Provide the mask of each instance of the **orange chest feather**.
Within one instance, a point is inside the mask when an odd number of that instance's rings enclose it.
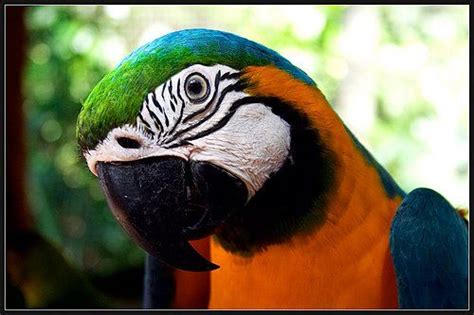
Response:
[[[366,161],[356,148],[336,113],[331,109],[324,97],[317,88],[299,82],[284,72],[272,67],[251,67],[246,69],[246,77],[252,84],[248,92],[256,95],[277,97],[294,106],[296,110],[306,114],[314,128],[318,130],[321,139],[337,157],[336,183],[328,198],[324,224],[305,235],[296,235],[287,243],[269,246],[265,250],[250,257],[241,257],[227,252],[214,241],[211,242],[211,260],[222,267],[211,273],[209,308],[397,308],[397,291],[392,261],[389,250],[389,237],[390,225],[401,197],[390,199],[384,189],[376,169]]]
[[[211,260],[222,267],[218,270],[211,272],[211,283],[210,308],[397,308],[397,291],[392,261],[389,250],[389,234],[391,221],[400,202],[400,198],[390,199],[386,197],[375,170],[369,167],[359,166],[364,176],[360,176],[356,173],[345,176],[330,202],[328,208],[328,215],[323,226],[306,236],[296,236],[288,243],[270,246],[264,251],[248,258],[233,255],[221,248],[215,241],[211,241]]]
[[[218,270],[211,272],[211,283],[210,308],[397,308],[397,293],[394,273],[389,248],[389,237],[390,223],[400,200],[377,200],[376,193],[353,193],[350,197],[345,209],[332,209],[323,227],[309,235],[294,237],[291,242],[279,245],[269,246],[265,251],[248,258],[233,255],[221,248],[215,241],[211,241],[211,260],[222,267]],[[370,177],[359,183],[360,191],[367,189],[370,184]],[[335,200],[331,203],[334,208],[343,204],[342,200]]]

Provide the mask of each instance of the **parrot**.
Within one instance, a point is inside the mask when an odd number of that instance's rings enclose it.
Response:
[[[127,233],[146,253],[143,301],[145,308],[274,309],[461,309],[468,307],[468,222],[440,193],[428,188],[416,188],[407,194],[346,126],[317,85],[306,73],[274,50],[233,33],[205,28],[192,28],[173,31],[135,49],[97,83],[84,102],[78,116],[76,132],[78,144],[88,168],[98,179],[112,214]]]

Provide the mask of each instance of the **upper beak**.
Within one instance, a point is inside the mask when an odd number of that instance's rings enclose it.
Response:
[[[117,220],[136,242],[151,255],[176,268],[192,271],[208,271],[219,267],[201,256],[187,241],[211,235],[230,213],[243,206],[247,198],[247,191],[243,182],[221,168],[206,162],[190,162],[173,156],[148,158],[131,162],[99,162],[97,166],[98,175],[109,206]]]

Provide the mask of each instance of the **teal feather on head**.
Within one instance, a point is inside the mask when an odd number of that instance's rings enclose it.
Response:
[[[296,67],[276,52],[257,43],[227,32],[204,29],[188,29],[170,33],[147,44],[135,50],[97,84],[86,100],[78,119],[77,132],[79,144],[83,150],[92,149],[104,138],[111,129],[128,123],[132,124],[135,120],[145,97],[149,92],[163,83],[175,74],[191,65],[196,64],[208,65],[221,64],[240,70],[248,66],[256,66],[273,65],[291,74],[296,78],[310,85],[315,85],[314,81],[304,72]]]

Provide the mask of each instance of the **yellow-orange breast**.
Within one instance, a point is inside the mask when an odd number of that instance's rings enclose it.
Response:
[[[392,261],[389,250],[389,233],[391,220],[400,200],[377,200],[376,193],[359,194],[355,192],[350,199],[346,209],[333,209],[335,214],[330,215],[322,228],[311,235],[294,237],[291,243],[269,246],[265,251],[248,258],[237,256],[226,251],[215,241],[211,241],[211,260],[222,267],[218,270],[211,272],[211,281],[210,308],[375,308],[397,308],[397,291]],[[361,190],[369,188],[370,178],[358,184]],[[337,206],[337,201],[332,203]]]
[[[210,285],[211,289],[209,307],[214,308],[397,308],[397,291],[392,261],[389,250],[389,232],[392,219],[401,200],[398,196],[392,199],[388,197],[376,169],[368,163],[355,146],[336,113],[332,110],[319,90],[296,80],[286,73],[271,66],[247,68],[245,76],[253,83],[247,92],[257,95],[278,97],[308,116],[313,128],[317,129],[322,140],[337,157],[336,181],[325,210],[327,215],[325,223],[307,235],[295,235],[291,242],[269,246],[266,250],[246,258],[226,252],[215,240],[211,242],[211,260],[222,267],[218,270],[211,272]]]

